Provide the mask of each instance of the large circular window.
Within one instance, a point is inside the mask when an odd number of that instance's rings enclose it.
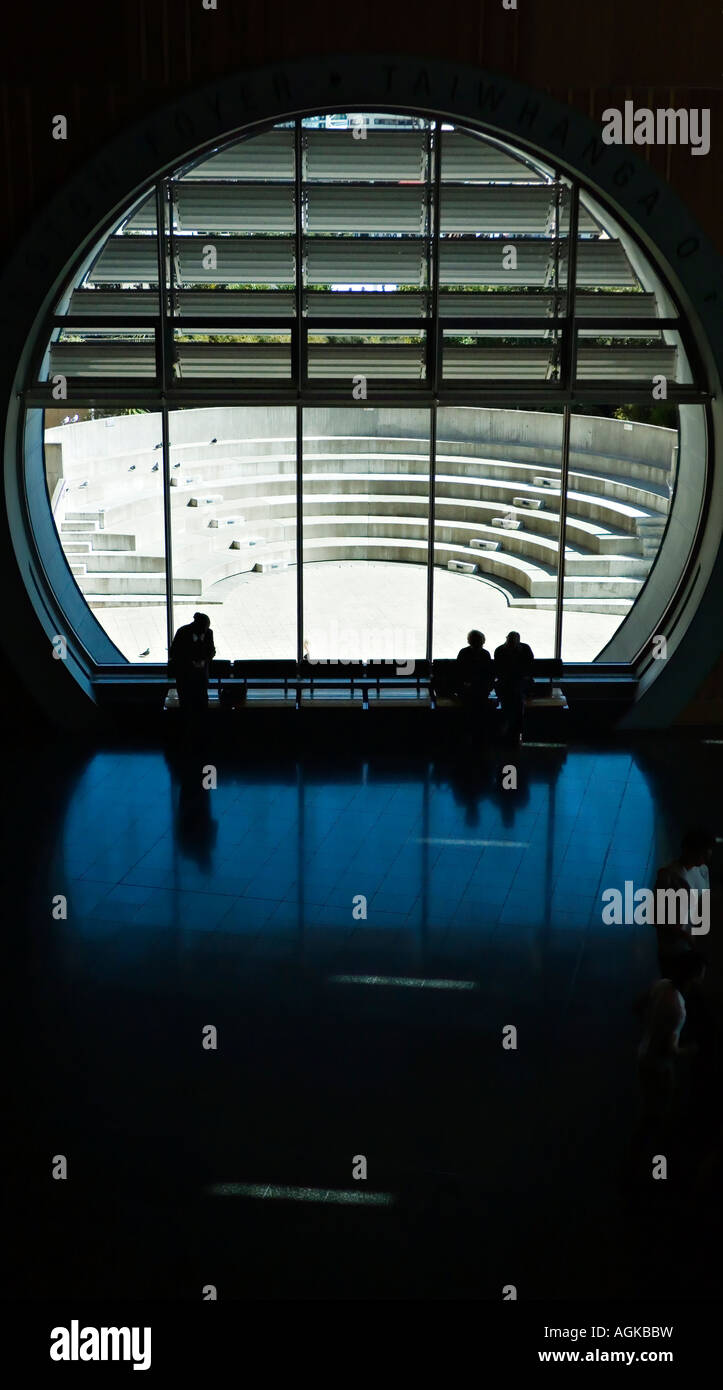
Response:
[[[578,662],[633,659],[654,633],[688,559],[698,523],[668,525],[681,488],[701,501],[706,479],[706,383],[684,315],[663,273],[605,201],[568,172],[493,134],[425,114],[352,110],[302,116],[216,142],[147,186],[76,265],[39,333],[27,388],[26,447],[44,463],[46,523],[33,513],[45,570],[73,631],[93,663],[163,662],[173,630],[199,608],[210,613],[220,658],[385,659],[453,656],[471,626],[483,628],[492,647],[517,628],[538,654]]]

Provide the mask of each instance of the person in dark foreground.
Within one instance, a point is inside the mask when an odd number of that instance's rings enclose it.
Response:
[[[710,892],[710,867],[715,841],[714,835],[705,828],[690,829],[684,834],[678,856],[675,860],[659,869],[655,883],[655,890],[671,890],[684,893],[693,909],[680,914],[680,920],[673,922],[666,921],[656,923],[659,962],[662,975],[667,975],[670,961],[677,956],[692,949],[691,917],[697,921],[700,906],[699,897],[701,892]]]
[[[215,647],[208,614],[196,612],[192,623],[179,628],[174,636],[169,653],[169,673],[175,678],[181,710],[187,718],[202,715],[208,708],[208,678],[210,662],[215,655]]]
[[[706,962],[697,952],[689,951],[670,961],[670,975],[655,982],[638,1011],[642,1012],[644,1032],[637,1053],[638,1071],[644,1111],[648,1117],[659,1119],[669,1116],[679,1077],[680,1059],[693,1056],[699,1051],[697,1040],[681,1047],[680,1039],[687,1017],[686,1000],[696,997],[705,974]]]
[[[528,644],[520,642],[520,633],[513,631],[508,634],[506,641],[494,651],[495,688],[500,701],[503,735],[512,742],[519,743],[522,737],[525,699],[532,687],[532,676],[535,656]]]

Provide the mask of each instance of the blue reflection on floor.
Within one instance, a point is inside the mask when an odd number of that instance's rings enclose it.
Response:
[[[88,764],[69,803],[50,878],[53,891],[68,894],[68,934],[113,941],[118,954],[152,936],[181,933],[186,953],[210,934],[227,964],[246,955],[299,956],[337,971],[350,969],[359,957],[382,952],[385,972],[401,973],[450,956],[472,973],[490,947],[534,956],[567,941],[581,943],[589,929],[601,928],[601,892],[631,879],[643,887],[655,869],[655,820],[650,788],[634,757],[625,751],[598,754],[550,749],[524,753],[515,789],[504,790],[495,763],[462,772],[430,766],[400,774],[398,769],[366,764],[326,781],[299,765],[280,772],[219,766],[216,789],[204,790],[202,762],[174,767],[158,752],[98,753]],[[605,929],[631,939],[632,927]]]
[[[681,1262],[669,1241],[670,1213],[654,1209],[636,1247],[638,1188],[619,1179],[635,1122],[635,1053],[639,1032],[631,1000],[655,975],[654,935],[649,927],[602,925],[602,889],[651,883],[656,865],[672,857],[676,836],[720,782],[709,754],[671,759],[667,750],[520,749],[515,790],[503,787],[504,754],[433,764],[420,757],[252,761],[217,753],[217,787],[203,789],[208,763],[143,749],[60,754],[35,777],[19,776],[16,828],[7,847],[15,878],[28,980],[15,1144],[20,1146],[15,1264],[20,1287],[45,1297],[61,1284],[74,1294],[197,1298],[204,1283],[219,1281],[227,1297],[499,1297],[502,1282],[518,1279],[526,1297],[636,1297],[640,1286],[663,1295],[687,1280],[698,1297],[696,1262]],[[395,1195],[390,1209],[323,1205],[307,1218],[305,1202],[214,1202],[202,1195],[215,1183],[342,1192],[351,1184],[351,1157],[369,1157],[369,1189]],[[47,1154],[70,1152],[75,1181],[62,1204],[47,1180]],[[217,1055],[202,1051],[200,1029],[211,1022],[220,1031]],[[24,1237],[30,1220],[44,1233],[41,1255]],[[518,1028],[518,1051],[502,1050],[502,1029]],[[67,919],[50,917],[49,902],[66,894]]]

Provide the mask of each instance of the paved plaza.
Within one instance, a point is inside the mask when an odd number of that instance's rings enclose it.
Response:
[[[420,657],[425,651],[426,568],[399,563],[329,562],[304,566],[305,635],[312,659],[350,657],[370,646],[366,654],[369,659]],[[278,573],[241,575],[222,581],[207,599],[174,605],[175,627],[189,621],[197,607],[209,611],[219,658],[293,659],[296,652],[296,572],[293,568]],[[518,629],[539,657],[553,655],[554,610],[512,606],[506,592],[487,580],[436,569],[434,575],[434,655],[440,659],[455,656],[471,626],[484,630],[490,649],[501,642],[511,628]],[[102,607],[96,616],[128,661],[138,661],[147,650],[146,662],[166,660],[165,608],[161,603],[147,606]],[[570,661],[593,661],[620,624],[619,614],[565,611],[563,627],[563,659]]]

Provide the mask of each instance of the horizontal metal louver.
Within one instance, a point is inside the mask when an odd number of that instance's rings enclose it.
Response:
[[[337,232],[374,232],[423,234],[425,225],[425,190],[420,186],[382,187],[378,186],[362,187],[310,186],[305,192],[307,202],[306,227],[310,233]]]
[[[306,241],[304,249],[307,282],[316,283],[388,283],[422,285],[424,279],[425,267],[424,249],[421,241],[384,239],[372,240],[353,239],[341,240],[319,238]]]
[[[241,140],[206,158],[182,176],[185,181],[208,178],[241,179],[294,179],[294,154],[295,146],[293,129],[275,129],[264,133]]]
[[[441,174],[442,180],[515,181],[527,182],[536,180],[543,181],[543,175],[538,174],[532,166],[480,138],[456,130],[442,132],[442,153]]]
[[[153,342],[78,342],[52,344],[50,352],[50,373],[60,372],[69,377],[154,377],[156,370],[155,346]]]
[[[238,238],[228,236],[207,242],[203,237],[178,239],[175,246],[180,282],[185,283],[290,283],[294,277],[294,245],[291,239],[258,237]],[[118,236],[108,239],[88,278],[95,283],[139,282],[157,284],[158,270],[155,238]],[[203,265],[207,245],[213,245],[216,252],[216,266]]]
[[[180,231],[205,233],[222,232],[293,232],[295,225],[294,191],[292,186],[245,183],[192,184],[179,182],[174,185],[173,195]]]
[[[313,130],[304,132],[303,175],[307,179],[359,180],[422,181],[425,176],[426,150],[426,134],[414,129],[387,131],[369,129],[366,139],[356,139],[352,130]]]
[[[354,375],[360,373],[371,377],[375,376],[422,380],[425,372],[424,348],[417,344],[380,344],[360,343],[355,345],[310,345],[309,356],[309,377],[351,380]]]
[[[368,291],[328,292],[319,291],[304,293],[304,307],[309,319],[321,316],[352,320],[367,317],[421,317],[427,313],[428,296],[423,293],[372,292]]]
[[[550,256],[550,246],[545,242],[506,242],[502,239],[492,241],[471,239],[443,241],[440,246],[440,285],[469,284],[518,285],[543,286]],[[515,245],[517,253],[517,264],[515,268],[504,268],[503,255],[506,245]]]
[[[290,291],[179,290],[173,294],[174,312],[180,316],[201,316],[206,313],[212,318],[244,316],[273,317],[293,316],[295,309],[295,297]],[[156,290],[136,291],[81,290],[73,293],[69,314],[96,315],[100,318],[111,318],[116,315],[134,315],[151,316],[158,313],[158,296]]]
[[[441,210],[440,225],[442,233],[457,232],[499,232],[513,234],[545,234],[550,219],[554,190],[547,185],[513,186],[490,186],[478,185],[465,187],[443,187],[441,191]]]

